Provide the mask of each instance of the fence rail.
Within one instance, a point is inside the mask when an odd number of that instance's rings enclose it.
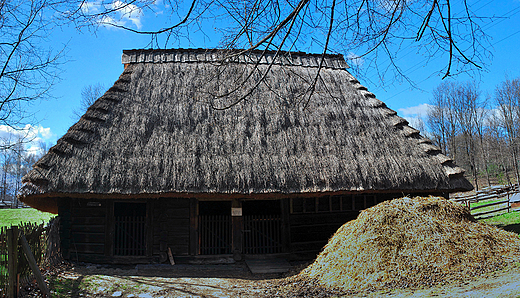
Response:
[[[44,264],[55,263],[58,259],[57,245],[56,234],[52,237],[48,237],[50,230],[57,234],[57,220],[52,220],[49,225],[28,223],[13,227],[0,227],[0,297],[17,297],[18,290],[25,284],[32,282],[36,278],[39,284],[44,282],[42,277],[41,281],[34,273],[36,269]],[[52,249],[51,253],[48,248]]]
[[[485,188],[473,194],[461,195],[450,198],[453,201],[466,205],[473,216],[477,219],[483,219],[495,216],[507,212],[511,212],[511,197],[515,194],[520,193],[520,187],[517,183],[513,185],[504,185]],[[481,210],[489,207],[496,207],[491,210]],[[482,202],[484,203],[473,206],[471,204],[476,204]]]

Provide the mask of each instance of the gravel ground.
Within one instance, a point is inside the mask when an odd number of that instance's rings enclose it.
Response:
[[[320,290],[319,288],[286,282],[281,275],[255,275],[251,274],[244,263],[222,265],[174,265],[143,266],[120,268],[86,264],[70,266],[53,274],[60,280],[72,286],[64,292],[51,289],[57,297],[126,297],[145,298],[188,297],[330,297],[339,294]],[[520,264],[514,264],[505,269],[498,271],[461,283],[445,284],[427,288],[405,289],[396,289],[371,293],[360,293],[347,297],[520,297]],[[27,296],[37,297],[36,293]]]

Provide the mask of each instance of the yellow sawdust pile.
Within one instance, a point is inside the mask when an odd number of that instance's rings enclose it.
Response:
[[[466,208],[456,203],[435,197],[423,197],[409,198],[405,197],[379,204],[362,212],[357,219],[344,224],[333,236],[322,252],[312,264],[301,272],[297,279],[308,280],[330,289],[338,290],[342,292],[354,292],[387,288],[418,286],[434,284],[444,281],[465,280],[472,276],[497,269],[520,258],[520,239],[518,235],[475,221]]]

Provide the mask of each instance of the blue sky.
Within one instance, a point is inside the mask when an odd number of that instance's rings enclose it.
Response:
[[[60,75],[61,79],[51,91],[52,98],[44,101],[38,101],[27,107],[28,112],[35,115],[39,123],[31,123],[31,128],[38,133],[38,140],[46,142],[51,146],[61,137],[74,122],[73,111],[79,107],[82,89],[86,86],[101,83],[108,89],[117,79],[124,69],[121,61],[122,49],[148,48],[149,37],[110,27],[99,26],[96,31],[84,28],[80,31],[73,27],[64,27],[56,28],[48,35],[48,45],[56,49],[65,47],[66,54]],[[503,81],[507,75],[511,78],[520,77],[520,59],[518,54],[520,47],[520,0],[489,1],[479,0],[472,3],[476,14],[484,16],[506,16],[486,22],[483,27],[490,39],[492,57],[485,61],[484,69],[477,73],[459,75],[454,79],[461,81],[474,79],[478,81],[483,94],[492,94],[496,85]],[[429,60],[415,53],[413,49],[404,49],[406,56],[399,61],[406,75],[414,81],[418,88],[412,88],[408,82],[380,82],[374,73],[368,72],[365,78],[358,77],[363,84],[380,99],[402,116],[412,120],[419,114],[425,114],[427,105],[431,98],[431,91],[442,82],[442,75],[438,72],[446,62],[447,57],[434,57]],[[155,14],[148,12],[123,16],[116,21],[134,28],[153,27],[158,28],[163,27],[160,8]],[[201,48],[215,46],[208,39],[193,33],[190,42],[179,43],[177,47],[192,48]],[[352,55],[353,51],[349,53],[341,53],[347,56]]]

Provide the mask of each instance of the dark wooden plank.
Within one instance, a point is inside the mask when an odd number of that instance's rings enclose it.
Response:
[[[113,256],[114,254],[114,219],[114,200],[109,200],[106,205],[107,209],[105,220],[105,234],[106,236],[104,237],[105,243],[105,250],[104,252],[105,256]]]
[[[84,232],[105,233],[105,225],[72,225],[70,229],[71,233],[72,233]]]
[[[104,200],[96,199],[74,199],[74,201],[72,207],[75,209],[94,208],[101,208],[105,209],[107,207],[105,207],[108,202],[108,200],[102,199]]]
[[[189,207],[170,208],[163,208],[164,211],[168,218],[189,218],[190,212],[190,207],[188,206]]]
[[[71,240],[76,243],[87,243],[104,244],[106,243],[105,238],[105,234],[103,233],[73,233],[71,237]]]
[[[232,252],[235,254],[243,254],[243,216],[232,216]],[[242,208],[242,201],[234,199],[232,202],[232,208]],[[223,232],[223,227],[220,227],[218,230],[219,233]]]
[[[290,205],[289,207],[290,201],[286,198],[281,200],[281,211],[282,221],[281,236],[282,240],[283,252],[289,252],[290,250],[291,243],[289,240],[291,239],[290,218]]]
[[[75,208],[71,209],[71,215],[74,217],[105,217],[106,215],[106,208],[104,207],[86,207],[81,209]]]
[[[145,233],[146,241],[146,255],[147,257],[151,257],[153,253],[153,228],[152,228],[154,223],[153,218],[153,213],[154,215],[153,209],[155,204],[155,200],[149,200],[148,199],[146,209],[147,207],[146,214],[146,223],[144,233]]]
[[[198,233],[198,203],[196,199],[195,198],[191,198],[189,202],[190,204],[190,209],[189,218],[190,222],[189,229],[189,248],[188,250],[190,255],[197,255],[198,253],[199,248]]]
[[[182,255],[184,256],[189,254],[187,243],[186,244],[182,244],[181,242],[181,244],[177,244],[169,246],[167,247],[170,248],[174,256],[178,255]]]
[[[74,224],[82,225],[99,224],[105,224],[107,219],[106,217],[75,217],[71,219],[71,223]]]
[[[182,218],[169,218],[163,217],[159,220],[155,220],[155,217],[154,220],[154,228],[161,228],[163,224],[170,226],[168,227],[170,228],[183,229],[185,228],[189,230],[190,221],[190,217]]]
[[[192,199],[184,198],[165,198],[167,199],[162,199],[160,200],[161,204],[160,203],[160,208],[167,209],[173,209],[175,210],[185,208],[190,208],[190,200]]]
[[[83,253],[104,254],[104,244],[84,243],[72,243],[71,248],[71,255],[75,253]]]
[[[166,228],[162,231],[160,235],[162,240],[163,239],[166,241],[170,241],[170,239],[178,237],[189,237],[190,233],[189,223],[182,227],[177,227],[166,224],[165,226]]]
[[[60,239],[60,247],[62,255],[65,259],[70,259],[69,247],[70,249],[70,238],[71,218],[70,207],[71,203],[70,199],[66,198],[60,198],[58,201],[58,212],[60,219],[59,225],[60,225],[59,229]]]
[[[498,209],[488,211],[474,214],[473,215],[475,218],[479,216],[486,215],[486,214],[490,214],[506,210],[510,209],[509,205],[508,207],[506,207]]]
[[[471,207],[470,210],[474,210],[483,208],[497,205],[501,204],[505,204],[507,203],[508,205],[509,201],[507,200],[502,201],[494,202],[482,205],[477,206],[475,207]]]
[[[104,254],[100,254],[82,253],[79,252],[72,254],[72,260],[75,261],[101,264],[106,263],[113,263],[113,257],[111,256],[105,256]]]
[[[8,262],[8,297],[17,297],[18,291],[18,284],[17,280],[18,270],[18,266],[17,262],[18,258],[18,240],[19,232],[17,226],[12,226],[11,228],[7,229],[7,233],[6,237],[7,242]]]

